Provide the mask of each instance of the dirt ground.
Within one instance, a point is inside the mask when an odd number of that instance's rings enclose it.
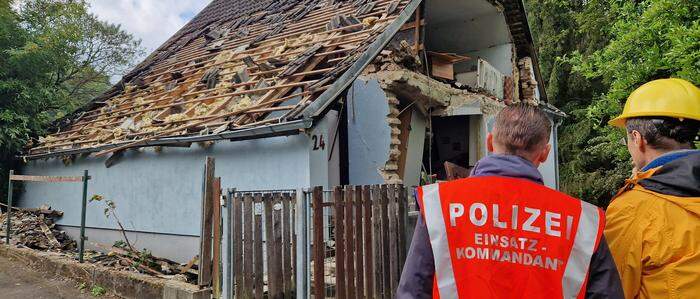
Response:
[[[0,297],[7,299],[22,299],[29,298],[33,299],[94,298],[90,294],[89,288],[81,292],[76,283],[69,280],[65,281],[54,278],[48,278],[19,262],[10,260],[4,257],[0,257]],[[108,295],[104,295],[99,298],[117,298]]]

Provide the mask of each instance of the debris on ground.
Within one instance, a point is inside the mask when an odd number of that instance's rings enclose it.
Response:
[[[55,219],[62,216],[62,212],[53,210],[47,206],[42,206],[41,208],[35,209],[13,209],[11,216],[11,240],[19,246],[27,247],[32,249],[56,251],[74,251],[77,247],[76,242],[69,237],[65,232],[57,228],[55,224]],[[0,233],[4,238],[6,235],[6,214],[3,214],[0,218],[1,228]]]
[[[89,250],[86,251],[84,257],[87,262],[98,265],[117,269],[123,271],[131,271],[163,278],[192,283],[197,281],[198,274],[196,262],[197,257],[193,258],[188,264],[182,264],[163,258],[153,256],[147,249],[141,251],[135,250],[130,250],[126,244],[122,242],[118,242],[105,253]]]
[[[198,272],[197,257],[194,257],[188,264],[182,264],[163,258],[155,257],[146,248],[140,251],[130,249],[124,241],[118,241],[111,247],[99,245],[106,253],[90,250],[84,251],[84,260],[89,263],[122,271],[132,271],[162,278],[192,283],[197,281]],[[55,225],[55,220],[63,215],[63,212],[54,210],[47,206],[43,206],[37,209],[21,208],[13,208],[11,216],[11,244],[36,250],[55,252],[69,257],[76,260],[78,259],[77,243]],[[6,220],[7,214],[3,213],[0,217],[0,231],[1,241],[5,242],[6,230]]]

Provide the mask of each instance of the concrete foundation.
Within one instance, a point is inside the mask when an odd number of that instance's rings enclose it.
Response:
[[[2,245],[0,249],[0,256],[19,261],[47,276],[54,276],[72,280],[78,283],[84,283],[89,286],[98,285],[105,288],[111,293],[124,298],[155,299],[159,298],[168,299],[199,299],[210,298],[211,291],[207,289],[201,290],[196,286],[182,282],[168,280],[136,273],[118,271],[85,263],[81,264],[67,257],[52,253],[36,251],[30,249],[10,247]]]

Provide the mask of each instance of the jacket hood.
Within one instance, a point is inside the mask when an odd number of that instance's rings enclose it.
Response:
[[[651,176],[639,180],[638,184],[646,190],[662,195],[662,197],[695,214],[700,215],[700,151],[693,153],[669,162],[660,167],[654,169]]]
[[[492,154],[483,158],[477,162],[472,171],[470,176],[498,176],[525,179],[533,181],[540,184],[543,184],[543,179],[541,174],[531,162],[521,157],[513,155]]]

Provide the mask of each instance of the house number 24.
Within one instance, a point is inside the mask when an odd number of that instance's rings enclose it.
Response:
[[[316,134],[312,135],[313,147],[313,151],[321,150],[325,150],[325,143],[323,135],[314,135]]]

